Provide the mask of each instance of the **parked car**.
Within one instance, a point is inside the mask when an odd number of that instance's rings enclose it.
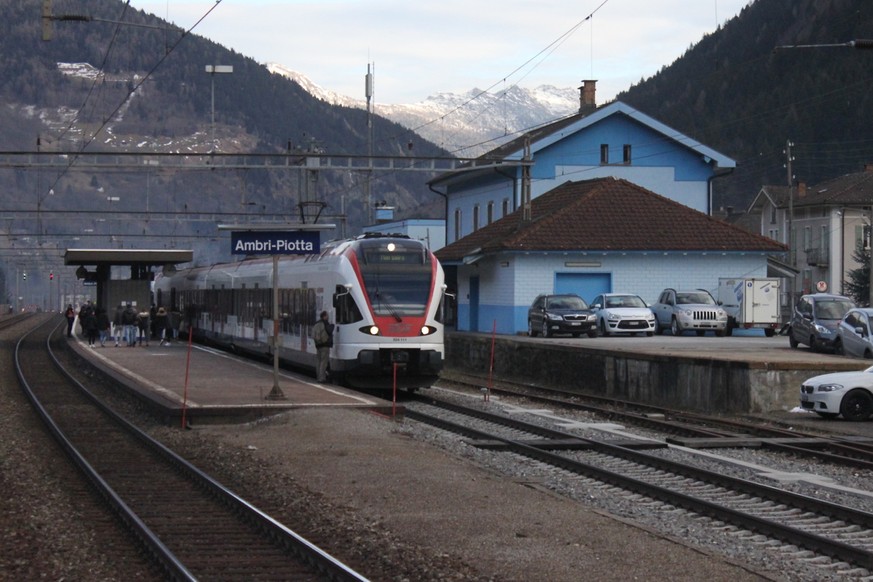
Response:
[[[598,335],[596,324],[596,316],[583,299],[576,294],[558,294],[556,295],[540,295],[535,299],[528,312],[528,336],[535,337],[539,332],[545,337],[549,337],[556,333],[571,334],[574,338],[585,332],[590,338]]]
[[[837,326],[834,350],[837,354],[843,354],[856,357],[869,359],[873,358],[873,336],[871,336],[871,320],[873,320],[873,308],[854,308],[849,310]]]
[[[841,295],[818,293],[802,296],[795,307],[791,322],[789,334],[789,343],[792,348],[797,348],[799,344],[808,345],[813,351],[832,350],[837,336],[836,330],[840,322],[849,310],[855,307],[854,301]]]
[[[655,317],[652,311],[638,295],[622,293],[605,293],[594,298],[591,303],[591,307],[595,312],[597,319],[597,328],[600,335],[606,336],[618,333],[644,333],[648,336],[654,335],[655,327]]]
[[[657,302],[650,307],[656,318],[656,333],[663,333],[669,328],[672,334],[677,336],[686,331],[695,331],[700,337],[708,331],[714,331],[717,336],[724,336],[727,328],[728,316],[726,311],[718,305],[710,293],[705,289],[687,290],[677,290],[669,288],[662,291]]]
[[[813,377],[808,379],[802,383],[800,397],[801,405],[803,409],[812,411],[825,418],[835,418],[840,414],[845,420],[854,421],[860,421],[868,419],[873,413],[873,366],[862,371],[830,373]]]

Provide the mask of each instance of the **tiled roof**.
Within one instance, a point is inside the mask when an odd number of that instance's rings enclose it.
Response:
[[[801,196],[795,190],[794,197],[794,206],[827,205],[841,206],[846,205],[869,205],[873,200],[873,171],[868,170],[863,172],[848,174],[820,183],[815,186],[806,188],[805,195]]]
[[[436,256],[443,262],[457,262],[470,255],[507,251],[737,251],[776,253],[787,252],[787,247],[770,239],[716,219],[622,179],[602,178],[587,181],[567,182],[532,200],[531,221],[523,222],[521,209],[437,251]]]

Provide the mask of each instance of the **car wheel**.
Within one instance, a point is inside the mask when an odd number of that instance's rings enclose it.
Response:
[[[605,337],[609,335],[605,321],[605,319],[601,319],[600,322],[600,335]]]
[[[719,337],[721,337],[726,336],[731,337],[733,333],[733,327],[729,325],[728,325],[724,331]],[[717,331],[715,335],[719,335]]]
[[[789,328],[789,343],[790,347],[795,349],[798,348],[799,344],[795,338],[791,330]]]
[[[837,355],[844,355],[844,351],[842,343],[839,339],[837,339],[834,344],[834,353]]]
[[[551,333],[548,324],[548,322],[544,320],[542,324],[542,333],[543,337],[547,338],[551,337]]]
[[[594,328],[587,332],[588,337],[590,338],[594,338],[598,337],[599,334],[596,328]]]
[[[652,337],[654,334],[654,332],[650,332],[645,332],[645,336],[648,337]]]
[[[733,335],[729,327],[727,330],[717,330],[714,332],[717,338],[718,337],[725,337],[727,334],[728,336]]]
[[[775,336],[775,330],[773,329],[768,328],[764,330],[765,336],[766,337],[771,338]]]
[[[872,351],[868,348],[866,348],[864,354],[864,359],[873,359],[873,351]]]
[[[531,320],[528,320],[528,333],[529,337],[536,337],[537,333],[534,329],[534,328],[533,324]]]
[[[678,320],[674,317],[671,321],[671,327],[670,327],[672,335],[677,336],[681,335],[683,333],[682,332],[678,324]]]
[[[873,412],[873,396],[865,390],[860,389],[856,389],[843,396],[840,408],[840,412],[845,420],[852,421],[863,421],[870,417]]]
[[[809,340],[808,340],[810,348],[813,352],[819,352],[820,350],[814,336],[810,336]]]
[[[823,412],[815,411],[819,416],[825,419],[831,420],[836,418],[839,415],[835,413],[827,413]]]

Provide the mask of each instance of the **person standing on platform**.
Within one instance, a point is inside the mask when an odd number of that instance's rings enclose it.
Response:
[[[72,304],[68,304],[65,312],[65,316],[67,320],[67,337],[70,338],[72,337],[72,332],[76,316],[75,310],[73,308]]]
[[[312,328],[312,337],[315,344],[317,356],[317,381],[322,383],[327,382],[328,369],[330,349],[333,345],[333,335],[334,325],[329,322],[327,311],[322,311],[319,320]]]
[[[149,342],[151,330],[149,311],[142,311],[137,316],[136,323],[139,333],[138,341],[141,347],[144,341],[147,348],[149,346]]]
[[[111,331],[111,323],[106,310],[102,307],[98,306],[96,309],[96,324],[101,347],[105,347],[105,342]]]
[[[113,321],[113,334],[115,345],[117,348],[124,337],[123,329],[122,316],[124,312],[124,306],[120,302],[115,311]]]
[[[94,348],[98,337],[98,327],[96,314],[93,307],[88,306],[80,311],[80,321],[83,333],[87,339],[90,348]]]
[[[153,322],[155,333],[160,342],[160,347],[165,344],[169,345],[168,330],[168,315],[164,307],[161,307],[157,309]]]
[[[129,301],[122,315],[122,323],[125,340],[128,347],[135,347],[136,343],[136,329],[137,312]]]

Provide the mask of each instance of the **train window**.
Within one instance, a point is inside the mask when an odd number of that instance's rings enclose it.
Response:
[[[336,310],[336,324],[348,324],[357,322],[363,319],[361,312],[349,291],[343,286],[337,285],[334,297],[334,306]]]

